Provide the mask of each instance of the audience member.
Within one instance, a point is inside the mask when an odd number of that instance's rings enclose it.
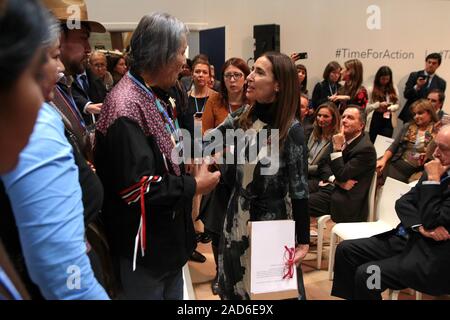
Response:
[[[359,106],[365,110],[368,100],[368,96],[367,91],[362,84],[363,80],[363,67],[361,61],[357,59],[351,59],[344,63],[345,68],[342,71],[342,80],[344,81],[344,85],[338,90],[338,93],[329,97],[329,100],[335,103],[338,107],[342,115],[347,105],[355,105]]]
[[[446,81],[438,76],[436,72],[440,65],[442,60],[441,54],[437,53],[430,53],[425,60],[425,69],[410,74],[406,83],[404,91],[404,97],[408,99],[400,113],[399,117],[405,124],[413,119],[410,108],[413,102],[426,97],[431,89],[438,89],[445,93],[446,85]]]
[[[357,106],[351,105],[347,107],[342,116],[342,123],[341,132],[332,136],[332,151],[326,165],[322,166],[320,174],[322,182],[319,185],[319,191],[311,194],[309,202],[309,209],[311,216],[319,216],[327,214],[331,214],[331,218],[335,223],[344,222],[359,222],[367,220],[368,212],[368,196],[370,186],[374,175],[376,162],[376,152],[369,138],[364,132],[365,122],[365,114],[364,110]]]
[[[111,74],[113,78],[113,82],[115,86],[122,78],[126,73],[128,70],[127,61],[125,57],[121,55],[110,55],[108,58],[108,70]]]
[[[406,123],[396,137],[393,143],[384,154],[382,158],[377,161],[377,170],[380,176],[384,171],[384,175],[406,183],[409,181],[409,177],[416,172],[423,171],[423,166],[427,158],[427,154],[433,154],[428,150],[435,135],[434,125],[438,120],[435,110],[430,102],[424,99],[414,102],[411,106],[411,110],[414,116],[414,122]]]
[[[387,288],[395,290],[410,288],[431,295],[441,295],[450,293],[450,274],[448,270],[450,263],[450,216],[450,191],[449,187],[450,163],[450,126],[444,126],[436,136],[436,143],[437,147],[434,153],[435,159],[425,165],[425,174],[416,186],[396,202],[396,211],[401,223],[394,230],[374,236],[370,238],[344,241],[338,245],[335,257],[333,288],[331,294],[345,299],[366,300],[381,299],[381,293]],[[375,275],[373,271],[378,272],[377,282],[372,282],[371,278]],[[369,286],[368,282],[378,285]]]
[[[340,131],[340,115],[334,103],[327,101],[320,105],[315,112],[315,117],[312,134],[310,136],[308,142],[308,183],[310,194],[319,191],[320,174],[319,176],[319,164],[330,156],[331,148],[330,148],[332,137]]]
[[[387,137],[392,137],[394,129],[397,124],[397,113],[399,106],[398,90],[393,81],[392,70],[387,66],[381,66],[378,70],[375,76],[373,88],[369,88],[369,102],[366,109],[367,115],[367,122],[365,130],[369,133],[370,139],[373,144],[378,134]]]
[[[90,69],[94,74],[97,77],[102,80],[106,90],[108,92],[111,90],[114,84],[113,79],[111,73],[107,69],[108,65],[107,64],[107,59],[105,54],[99,51],[95,51],[91,53],[89,59],[89,63]]]
[[[335,61],[330,61],[327,65],[324,70],[323,75],[323,81],[317,83],[314,88],[311,101],[312,108],[315,110],[323,103],[329,101],[329,97],[336,95],[338,91],[341,86],[339,82],[341,75],[341,67],[339,63]]]

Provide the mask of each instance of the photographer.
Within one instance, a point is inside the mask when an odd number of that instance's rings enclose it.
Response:
[[[428,93],[433,89],[438,89],[445,93],[446,85],[446,81],[435,74],[436,71],[441,64],[442,58],[439,53],[431,53],[426,58],[425,69],[420,71],[414,72],[410,74],[405,86],[404,97],[408,99],[399,116],[400,119],[405,123],[411,121],[413,117],[410,111],[410,106],[416,101],[423,98],[427,98]]]

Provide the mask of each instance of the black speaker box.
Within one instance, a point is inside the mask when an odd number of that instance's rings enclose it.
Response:
[[[255,44],[254,57],[255,60],[265,52],[270,51],[280,52],[280,26],[275,24],[269,24],[267,25],[255,25],[253,29],[253,36],[255,40]]]

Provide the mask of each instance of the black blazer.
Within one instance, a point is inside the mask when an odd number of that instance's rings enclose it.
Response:
[[[434,89],[438,89],[445,93],[446,87],[446,81],[435,74],[432,79],[429,87],[425,86],[420,89],[422,90],[416,91],[414,88],[417,82],[419,75],[424,75],[424,70],[420,70],[422,71],[413,72],[410,74],[405,86],[404,92],[404,96],[407,100],[401,112],[400,113],[399,118],[405,123],[411,121],[412,115],[409,109],[412,103],[422,98],[426,98],[430,90]]]
[[[86,93],[83,88],[79,84],[75,76],[72,85],[72,94],[76,104],[80,112],[83,116],[86,125],[92,124],[92,119],[91,115],[86,114],[83,112],[86,104],[90,101],[93,103],[103,103],[107,93],[106,88],[102,80],[94,75],[89,69],[86,69],[86,73],[89,85],[89,89]]]
[[[313,109],[315,110],[323,103],[328,101],[328,97],[335,93],[337,93],[339,89],[342,86],[338,83],[334,84],[334,88],[330,84],[328,80],[323,80],[322,82],[318,82],[315,86],[313,92],[311,102]]]
[[[450,274],[449,270],[450,262],[450,241],[442,241],[438,242],[428,238],[423,237],[420,233],[412,231],[410,228],[415,225],[422,224],[425,229],[429,230],[434,229],[439,226],[443,226],[450,232],[450,188],[449,184],[450,180],[445,181],[439,185],[424,185],[423,183],[427,178],[426,173],[414,188],[409,192],[401,197],[396,203],[396,212],[403,225],[409,232],[410,237],[406,246],[402,254],[402,259],[399,265],[403,279],[410,287],[429,294],[435,295],[450,294]]]
[[[367,134],[363,133],[343,150],[343,156],[329,162],[331,170],[338,182],[347,182],[350,178],[359,182],[349,191],[343,189],[336,185],[332,193],[330,208],[332,220],[337,223],[342,222],[359,222],[367,220],[368,212],[368,195],[372,179],[374,175],[376,164],[376,152],[374,147]]]

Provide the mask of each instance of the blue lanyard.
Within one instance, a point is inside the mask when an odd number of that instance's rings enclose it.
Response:
[[[198,98],[194,97],[196,108],[196,112],[199,112],[198,104],[197,99]],[[203,112],[205,107],[206,101],[208,97],[207,96],[203,104],[201,112]]]
[[[174,123],[167,113],[167,112],[157,97],[145,86],[138,80],[129,72],[127,74],[130,78],[133,81],[142,89],[153,99],[156,101],[157,108],[160,113],[164,118],[166,123],[166,130],[167,130],[169,134],[174,135],[177,141],[179,141],[179,137],[177,133],[178,126],[178,122]]]
[[[0,285],[4,287],[7,291],[13,298],[15,300],[23,300],[22,298],[9,278],[0,266]],[[4,300],[4,296],[3,298],[0,294],[0,300]]]

